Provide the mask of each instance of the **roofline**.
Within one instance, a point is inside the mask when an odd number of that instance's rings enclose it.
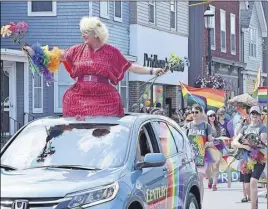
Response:
[[[256,4],[256,9],[261,11],[258,12],[257,10],[257,14],[259,21],[262,34],[263,39],[264,38],[267,37],[267,25],[263,9],[262,4],[262,2],[260,1],[255,2]]]
[[[263,38],[267,37],[268,34],[267,29],[267,25],[265,17],[264,12],[262,5],[262,2],[260,1],[256,1],[255,3],[254,1],[254,6],[257,6],[255,7],[257,15],[257,16],[261,31],[261,34]],[[241,25],[242,32],[243,31],[244,31],[248,29],[249,27],[250,29],[250,22],[248,26],[245,26]],[[250,21],[251,21],[253,13],[253,10],[250,17]]]

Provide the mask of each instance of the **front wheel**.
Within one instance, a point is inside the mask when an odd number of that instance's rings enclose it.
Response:
[[[199,209],[199,206],[196,198],[194,194],[190,193],[189,194],[187,200],[186,209]]]

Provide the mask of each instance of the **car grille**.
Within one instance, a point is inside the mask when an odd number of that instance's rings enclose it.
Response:
[[[58,197],[60,198],[1,198],[1,209],[12,209],[12,204],[13,206],[14,201],[23,200],[28,200],[28,207],[25,209],[36,209],[40,208],[45,209],[50,209],[55,208],[61,203],[67,202],[70,199]]]

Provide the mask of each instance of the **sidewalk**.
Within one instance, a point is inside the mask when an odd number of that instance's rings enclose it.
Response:
[[[241,203],[240,199],[241,200],[243,196],[242,189],[242,184],[240,183],[232,183],[231,188],[227,188],[227,184],[219,184],[218,187],[218,191],[213,191],[208,189],[207,187],[207,183],[205,180],[205,191],[202,209],[250,209],[250,203]],[[263,197],[259,197],[259,208],[257,209],[267,209],[267,200],[266,198],[262,196]],[[259,191],[262,191],[266,189],[264,189],[259,189]]]

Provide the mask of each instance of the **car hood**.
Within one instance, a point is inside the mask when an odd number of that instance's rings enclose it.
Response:
[[[81,170],[77,170],[54,168],[34,168],[36,169],[31,169],[16,171],[6,171],[1,168],[1,198],[11,198],[50,197],[64,197],[66,194],[88,189],[112,183],[118,180],[122,174],[123,168],[109,169],[93,171]]]

